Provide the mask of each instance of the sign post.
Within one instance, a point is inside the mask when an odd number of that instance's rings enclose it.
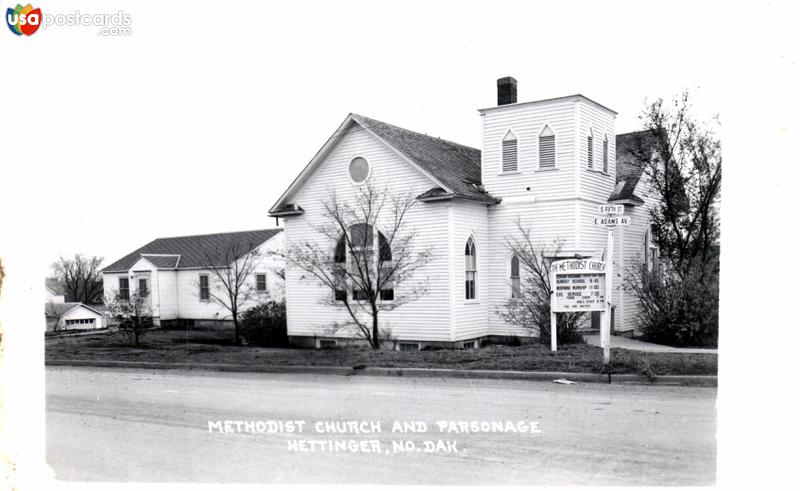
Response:
[[[614,244],[613,233],[616,226],[626,225],[630,223],[630,217],[622,216],[624,213],[624,205],[599,205],[598,212],[606,216],[602,218],[595,218],[593,222],[597,225],[605,225],[607,229],[606,261],[608,265],[608,268],[605,280],[605,291],[607,292],[606,307],[603,312],[602,316],[600,338],[603,351],[603,363],[607,365],[610,361],[610,345],[611,321],[611,306],[613,286],[613,254]]]
[[[550,329],[551,351],[557,351],[557,315],[556,311],[553,307],[555,304],[555,297],[556,293],[554,285],[556,284],[556,278],[555,274],[551,271],[550,279],[551,291],[551,299],[550,306],[551,304],[550,321]]]
[[[551,351],[557,351],[557,312],[602,311],[607,308],[606,295],[607,290],[606,271],[606,262],[583,259],[570,259],[552,262],[551,271]]]

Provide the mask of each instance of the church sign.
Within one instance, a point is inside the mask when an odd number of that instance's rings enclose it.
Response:
[[[605,279],[606,269],[606,262],[577,259],[554,262],[551,267],[553,275],[553,293],[552,312],[603,311],[607,309],[606,300],[606,283]]]

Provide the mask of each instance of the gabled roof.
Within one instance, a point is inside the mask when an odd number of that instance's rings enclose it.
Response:
[[[616,135],[616,185],[607,201],[617,201],[628,200],[634,203],[643,204],[644,200],[633,194],[644,171],[644,166],[638,156],[642,155],[648,148],[652,149],[655,143],[653,134],[647,130]]]
[[[290,186],[270,209],[271,216],[283,216],[303,213],[296,204],[286,202],[288,197],[313,170],[352,124],[357,124],[388,146],[415,167],[432,180],[432,189],[442,189],[442,198],[457,198],[473,200],[489,204],[500,202],[489,194],[481,187],[481,152],[477,149],[408,130],[363,116],[351,113],[323,146]]]
[[[154,265],[159,269],[177,269],[181,256],[178,254],[166,254],[162,255],[158,254],[150,254],[142,253],[141,256]]]
[[[242,254],[256,248],[282,231],[281,228],[259,230],[165,238],[159,238],[143,246],[104,268],[103,273],[128,271],[140,258],[144,257],[160,269],[174,269],[205,268],[222,263],[226,253],[233,247],[238,247]]]
[[[65,303],[45,303],[45,315],[50,318],[63,316],[67,313],[80,307],[85,308],[100,315],[105,315],[101,311],[96,308],[94,308],[79,302],[69,302]]]
[[[359,115],[353,114],[355,120],[429,173],[442,183],[455,197],[493,203],[499,201],[487,193],[481,186],[481,150],[415,132]]]

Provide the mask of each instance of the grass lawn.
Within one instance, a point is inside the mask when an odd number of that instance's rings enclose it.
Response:
[[[134,348],[128,340],[114,333],[100,333],[88,335],[63,337],[50,337],[45,340],[46,360],[110,360],[198,364],[209,363],[237,364],[246,366],[275,365],[357,366],[511,370],[529,371],[600,372],[602,367],[602,350],[598,347],[582,344],[562,346],[556,353],[551,353],[547,345],[528,345],[515,347],[494,345],[472,350],[450,350],[403,352],[359,348],[320,350],[234,346],[231,341],[232,331],[193,330],[153,330],[141,338],[142,348]],[[611,373],[663,375],[717,375],[717,354],[649,353],[620,349],[611,349]]]

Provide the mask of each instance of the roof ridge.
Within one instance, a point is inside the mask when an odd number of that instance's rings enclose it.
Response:
[[[274,228],[259,229],[245,230],[241,231],[223,232],[214,233],[198,234],[178,236],[164,237],[159,237],[153,240],[176,239],[203,237],[238,234],[243,233],[263,232],[272,231],[283,231],[283,227],[272,227]],[[177,254],[169,254],[172,255],[179,255]]]
[[[480,151],[480,149],[459,143],[439,137],[433,136],[423,133],[422,133],[389,123],[355,113],[350,113],[351,115],[390,126],[406,132],[415,134],[424,137],[437,140],[454,145],[466,148],[472,150],[476,151]]]
[[[616,137],[633,135],[637,134],[646,133],[648,133],[652,131],[649,129],[643,129],[645,130],[640,130],[632,131],[625,133],[618,133],[615,135]]]

